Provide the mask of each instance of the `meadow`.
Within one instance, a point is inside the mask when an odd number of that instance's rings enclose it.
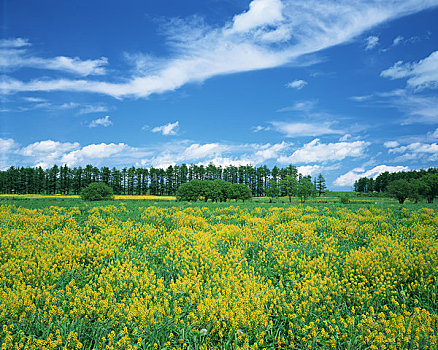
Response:
[[[403,207],[388,199],[360,198],[349,204],[341,204],[329,198],[300,203],[283,200],[271,203],[264,199],[241,203],[180,203],[168,198],[118,198],[114,201],[89,203],[70,197],[0,196],[0,342],[2,349],[314,349],[438,349],[438,205],[406,203]]]

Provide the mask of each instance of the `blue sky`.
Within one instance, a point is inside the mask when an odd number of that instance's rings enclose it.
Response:
[[[174,164],[197,164],[240,165],[297,166],[302,174],[324,174],[330,189],[350,189],[355,180],[363,176],[377,176],[380,172],[426,168],[438,165],[438,0],[395,0],[353,1],[281,0],[125,1],[45,1],[41,2],[1,0],[0,29],[0,167],[70,165],[165,167]]]

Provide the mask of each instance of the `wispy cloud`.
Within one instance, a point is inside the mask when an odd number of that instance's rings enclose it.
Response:
[[[359,99],[353,99],[358,102],[365,102],[371,105],[375,105],[384,106],[397,109],[404,114],[405,117],[396,121],[405,125],[418,123],[427,124],[436,124],[438,120],[438,98],[432,95],[430,96],[423,94],[417,94],[407,89],[398,89],[386,92],[377,92],[373,94],[365,96],[367,98]]]
[[[10,77],[4,78],[0,85],[0,89],[7,94],[22,91],[53,91],[58,90],[88,92],[105,94],[118,98],[129,97],[146,97],[152,94],[173,91],[188,83],[204,81],[214,76],[276,67],[295,62],[301,57],[351,40],[371,28],[383,22],[437,5],[438,0],[421,0],[355,1],[342,0],[334,2],[323,2],[316,0],[255,0],[250,3],[248,10],[235,16],[232,20],[221,27],[208,25],[197,17],[186,20],[170,20],[162,31],[171,56],[159,61],[156,67],[149,67],[143,75],[136,75],[132,78],[120,77],[126,82],[118,83],[92,80],[50,79],[37,79],[25,82]],[[83,75],[100,74],[107,62],[105,58],[83,61],[76,58],[68,58],[60,56],[52,59],[38,59],[31,64],[52,69],[62,69]],[[13,64],[11,59],[7,59],[6,65]],[[19,60],[23,57],[17,53]]]
[[[274,130],[284,134],[285,136],[290,137],[315,136],[335,134],[344,134],[346,131],[334,129],[331,127],[331,123],[313,123],[285,122],[279,122],[275,121],[271,123]]]
[[[77,74],[81,76],[96,75],[101,75],[106,73],[104,66],[108,64],[107,58],[103,57],[93,60],[82,60],[77,57],[73,57],[60,56],[49,58],[45,58],[32,55],[28,48],[30,45],[28,39],[16,38],[14,39],[7,39],[0,41],[0,69],[4,71],[14,70],[25,67],[40,69],[60,71]]]
[[[366,38],[366,45],[365,50],[370,50],[374,48],[378,45],[379,41],[379,37],[375,36],[370,36]]]
[[[20,38],[11,38],[9,39],[1,39],[0,42],[0,48],[20,48],[28,46],[30,46],[28,39]]]
[[[277,112],[281,112],[298,111],[305,111],[307,112],[314,109],[318,102],[317,100],[305,100],[303,101],[299,101],[295,102],[292,106],[284,107],[277,110]]]
[[[111,120],[110,121],[110,116],[107,115],[107,116],[93,120],[88,124],[89,128],[100,127],[98,126],[106,127],[110,126],[113,124]]]
[[[79,111],[78,114],[83,115],[81,114],[86,114],[101,113],[106,112],[109,110],[108,107],[101,105],[85,105],[87,106],[83,106]]]
[[[158,132],[165,136],[170,135],[176,135],[178,130],[179,124],[179,122],[177,121],[173,123],[169,123],[165,125],[155,127],[150,131],[157,134]]]
[[[292,88],[299,90],[300,90],[308,84],[306,81],[302,80],[295,80],[287,84],[287,87]]]

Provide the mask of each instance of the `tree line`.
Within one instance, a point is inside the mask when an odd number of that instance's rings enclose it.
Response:
[[[289,177],[302,178],[293,164],[283,168],[275,166],[270,170],[266,165],[255,167],[250,165],[240,166],[231,166],[223,167],[210,164],[206,166],[181,164],[164,168],[142,168],[130,167],[121,169],[88,165],[84,167],[75,167],[71,168],[66,165],[59,166],[55,165],[47,169],[39,167],[16,167],[12,166],[6,170],[0,171],[0,193],[7,194],[80,194],[81,190],[94,182],[102,182],[110,186],[116,195],[176,195],[177,189],[183,184],[193,180],[222,180],[229,183],[244,184],[250,189],[253,196],[270,196],[277,187],[279,195],[286,196],[288,192],[284,186],[280,186],[281,181]],[[319,178],[315,178],[313,184],[324,191],[326,187],[324,179],[321,174]]]
[[[354,192],[369,193],[375,192],[380,193],[385,193],[398,199],[401,204],[408,198],[417,203],[421,198],[425,198],[428,203],[432,203],[434,198],[438,196],[438,168],[430,168],[426,170],[417,170],[393,173],[385,172],[379,175],[375,179],[365,177],[361,178],[354,183]]]

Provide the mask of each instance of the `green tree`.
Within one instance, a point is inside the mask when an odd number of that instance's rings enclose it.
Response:
[[[183,184],[177,189],[176,193],[176,197],[177,201],[193,201],[195,202],[200,199],[202,192],[202,181],[200,180],[195,179]]]
[[[83,200],[90,201],[110,200],[114,199],[114,196],[112,188],[105,184],[101,182],[95,182],[91,183],[81,191],[80,195]]]
[[[315,185],[306,177],[304,177],[299,180],[298,185],[297,194],[300,198],[301,202],[304,203],[307,198],[315,194],[316,190]]]
[[[320,196],[325,193],[325,191],[327,188],[326,184],[326,180],[324,178],[321,173],[320,173],[316,179],[316,188],[318,192],[318,196]]]
[[[267,184],[266,194],[269,198],[270,196],[270,203],[272,203],[273,202],[275,198],[279,197],[280,193],[278,184],[276,180],[272,179],[270,179]]]
[[[418,181],[421,181],[422,185],[422,190],[420,190],[420,193],[426,198],[428,203],[433,203],[434,199],[434,198],[438,196],[438,175],[436,174],[427,174],[419,179]]]
[[[282,194],[288,196],[289,200],[289,202],[291,202],[291,198],[297,193],[297,190],[298,182],[295,176],[291,175],[289,175],[280,181],[280,186]]]
[[[413,185],[406,180],[402,179],[398,179],[400,180],[395,180],[390,182],[387,187],[387,190],[389,194],[398,200],[400,204],[403,204],[406,199],[410,197],[415,189]]]
[[[230,197],[231,199],[240,200],[244,201],[251,198],[252,194],[251,190],[247,185],[243,184],[236,184],[236,183],[231,185],[231,191]]]

